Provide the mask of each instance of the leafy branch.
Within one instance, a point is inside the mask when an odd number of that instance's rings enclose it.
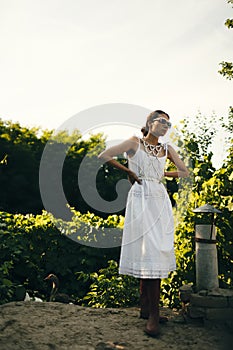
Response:
[[[222,61],[220,64],[221,65],[221,69],[217,72],[219,73],[225,77],[226,79],[231,80],[233,77],[233,63],[231,62]],[[232,29],[233,27],[233,19],[228,18],[225,23],[225,27],[226,26],[230,29]],[[228,4],[229,3],[233,5],[233,0],[228,0]]]

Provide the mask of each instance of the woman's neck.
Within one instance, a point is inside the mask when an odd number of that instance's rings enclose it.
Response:
[[[158,139],[159,138],[155,136],[149,133],[150,134],[148,134],[144,137],[143,138],[145,141],[153,145],[157,145],[159,144]]]

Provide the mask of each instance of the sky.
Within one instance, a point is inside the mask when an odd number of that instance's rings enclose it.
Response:
[[[84,0],[0,0],[0,119],[16,121],[25,126],[38,126],[44,129],[57,129],[68,119],[81,111],[100,105],[116,103],[137,105],[150,110],[163,109],[171,116],[172,121],[176,123],[185,117],[194,118],[200,112],[210,117],[214,113],[218,115],[227,115],[229,106],[232,105],[233,82],[227,80],[218,73],[219,63],[224,60],[232,61],[232,46],[233,32],[224,25],[225,20],[232,16],[232,6],[223,0]]]

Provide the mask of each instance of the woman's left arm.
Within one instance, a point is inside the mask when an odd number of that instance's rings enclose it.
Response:
[[[164,172],[164,176],[169,177],[175,178],[182,177],[188,177],[189,175],[189,171],[182,160],[180,158],[178,154],[174,149],[173,147],[169,145],[168,148],[168,159],[170,159],[176,167],[177,169],[177,171],[168,171]]]

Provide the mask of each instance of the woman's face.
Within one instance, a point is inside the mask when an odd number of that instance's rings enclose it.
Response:
[[[169,118],[164,114],[160,114],[158,118],[152,119],[149,124],[150,129],[150,133],[157,137],[162,136],[164,136],[170,127],[171,127],[171,123],[169,122]]]

